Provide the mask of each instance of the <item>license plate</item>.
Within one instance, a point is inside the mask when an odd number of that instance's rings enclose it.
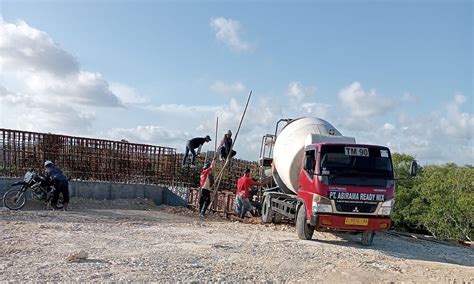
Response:
[[[368,219],[366,218],[345,218],[345,224],[348,225],[352,225],[367,226],[368,224]]]

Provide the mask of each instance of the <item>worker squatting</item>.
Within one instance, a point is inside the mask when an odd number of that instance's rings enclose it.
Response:
[[[253,201],[253,194],[255,193],[250,190],[251,186],[257,186],[261,185],[250,177],[250,169],[246,169],[242,177],[237,181],[236,202],[235,212],[240,218],[244,218],[248,210],[253,206],[258,210],[260,206],[258,203]],[[213,161],[204,163],[200,176],[200,185],[201,195],[199,201],[199,211],[200,217],[204,217],[211,201],[210,191],[214,186],[214,180],[213,169],[215,168],[217,157],[214,157]],[[191,162],[190,167],[195,168],[196,156],[200,156],[201,149],[204,143],[212,141],[209,135],[206,136],[193,138],[187,141],[185,152],[182,163],[182,167],[186,166],[189,155],[191,153]],[[218,150],[220,160],[223,161],[227,159],[230,159],[236,155],[236,151],[232,150],[232,134],[231,130],[228,130],[221,141]]]

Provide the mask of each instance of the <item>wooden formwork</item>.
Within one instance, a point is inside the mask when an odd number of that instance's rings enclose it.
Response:
[[[226,191],[221,191],[217,193],[217,198],[212,201],[212,203],[209,207],[209,211],[217,213],[226,217],[230,215],[234,214],[235,202],[235,193],[231,191],[225,190]],[[189,188],[189,197],[188,201],[190,209],[196,209],[199,207],[200,189],[196,188]],[[213,193],[211,190],[211,196],[213,197]]]

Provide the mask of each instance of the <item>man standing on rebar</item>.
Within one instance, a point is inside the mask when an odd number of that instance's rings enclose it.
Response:
[[[236,201],[236,206],[235,211],[242,220],[245,216],[247,211],[250,209],[251,205],[249,200],[250,194],[250,186],[260,186],[260,182],[255,182],[250,176],[250,170],[248,167],[245,171],[243,176],[239,179],[237,184]]]
[[[235,156],[237,152],[232,149],[231,151],[232,145],[232,134],[231,130],[228,130],[221,142],[219,147],[220,155],[221,160],[225,160],[227,157],[231,158]]]
[[[212,173],[213,169],[215,166],[215,160],[213,160],[212,163],[208,162],[205,163],[202,171],[200,175],[200,179],[201,195],[199,201],[199,207],[200,217],[204,217],[207,209],[210,204],[211,198],[210,193],[210,189],[213,187],[214,183],[214,178]]]
[[[44,171],[46,182],[54,187],[53,196],[51,200],[51,204],[54,209],[58,209],[57,204],[59,198],[59,194],[62,194],[63,198],[63,210],[66,211],[68,206],[69,200],[68,179],[59,168],[55,167],[52,161],[48,160],[44,162]]]
[[[195,162],[197,154],[198,155],[200,155],[202,145],[206,142],[212,141],[209,135],[205,136],[207,137],[197,137],[187,141],[185,153],[184,158],[183,156],[182,166],[185,166],[189,153],[190,152],[191,152],[192,158],[191,167],[195,167]],[[198,148],[197,152],[196,153],[195,149]]]

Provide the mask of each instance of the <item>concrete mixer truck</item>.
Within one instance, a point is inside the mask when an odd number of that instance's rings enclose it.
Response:
[[[310,117],[296,119],[282,119],[277,122],[275,133],[263,135],[259,163],[261,180],[271,179],[270,184],[264,189],[261,216],[264,223],[278,223],[284,218],[295,223],[299,239],[311,239],[315,230],[320,231],[331,230],[360,232],[362,245],[372,245],[375,231],[388,230],[391,225],[391,215],[394,202],[395,181],[390,150],[383,146],[357,144],[355,138],[343,136],[334,126],[322,119]],[[412,175],[416,175],[416,161],[410,170]]]

